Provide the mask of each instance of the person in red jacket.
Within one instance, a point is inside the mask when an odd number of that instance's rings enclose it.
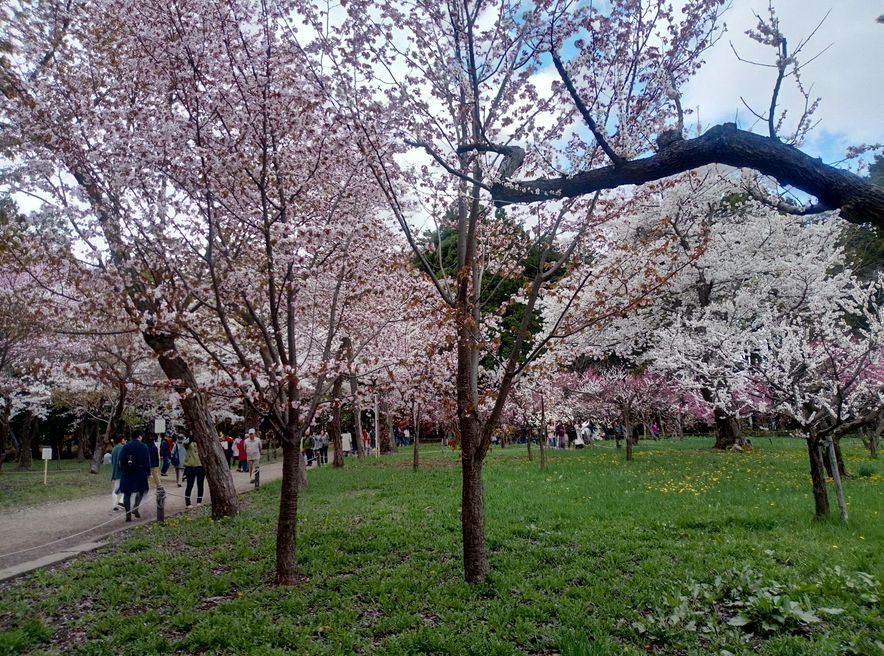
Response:
[[[247,455],[245,446],[245,442],[244,438],[240,437],[237,442],[237,447],[239,463],[239,472],[248,472],[248,468]]]

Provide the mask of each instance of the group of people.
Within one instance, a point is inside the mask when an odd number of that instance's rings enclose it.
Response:
[[[328,464],[329,438],[327,433],[324,430],[317,434],[307,434],[302,438],[301,449],[305,457],[307,466],[320,466],[324,464]]]
[[[254,482],[255,475],[259,468],[262,445],[262,441],[254,428],[250,428],[245,434],[240,434],[235,437],[219,432],[219,442],[226,458],[228,466],[239,472],[250,474],[250,482]]]
[[[106,457],[107,463],[111,465],[112,499],[114,511],[125,510],[125,521],[131,522],[133,518],[140,518],[139,508],[145,499],[152,479],[154,488],[161,488],[160,477],[168,477],[170,469],[174,470],[177,487],[185,487],[184,496],[186,506],[190,507],[194,488],[196,488],[196,506],[202,505],[204,496],[205,472],[195,443],[192,438],[181,435],[167,434],[160,436],[159,445],[153,436],[135,432],[127,440],[121,435],[117,436],[113,449]],[[219,440],[229,466],[233,466],[239,471],[249,473],[252,482],[259,467],[262,442],[254,429],[250,429],[247,435],[235,438],[221,434]]]
[[[586,421],[578,426],[568,423],[558,422],[551,434],[547,435],[547,445],[552,448],[583,448],[587,444],[607,439],[612,439],[618,442],[624,437],[624,429],[622,425],[606,426]],[[649,428],[652,439],[657,439],[662,431],[655,420]],[[637,439],[642,429],[641,425],[632,426],[633,439]]]

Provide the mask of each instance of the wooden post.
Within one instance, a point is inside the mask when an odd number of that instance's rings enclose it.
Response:
[[[156,513],[157,511],[156,520],[159,524],[164,522],[164,508],[166,495],[164,487],[157,487],[156,490]]]
[[[848,521],[848,516],[841,478],[838,466],[833,439],[830,435],[827,440],[826,444],[833,477],[840,514],[842,522],[846,524]]]

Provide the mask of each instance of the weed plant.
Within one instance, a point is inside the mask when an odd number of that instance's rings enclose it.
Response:
[[[0,589],[0,654],[478,654],[562,654],[566,656],[648,654],[882,655],[884,630],[880,584],[883,567],[882,483],[876,475],[845,480],[851,522],[814,522],[804,442],[784,439],[756,440],[756,450],[744,453],[713,453],[708,439],[639,443],[633,463],[610,444],[570,452],[551,451],[546,471],[527,459],[526,447],[495,448],[485,467],[487,545],[492,571],[486,584],[464,584],[460,551],[460,472],[456,454],[428,445],[422,450],[420,471],[412,472],[408,453],[309,471],[309,487],[299,501],[298,563],[304,580],[297,588],[273,587],[275,518],[280,487],[273,483],[247,495],[241,516],[213,523],[204,509],[128,533],[98,553],[32,575]],[[859,444],[843,444],[848,470],[866,457]]]

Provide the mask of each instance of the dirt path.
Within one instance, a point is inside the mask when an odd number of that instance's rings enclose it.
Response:
[[[156,520],[156,497],[153,488],[142,503],[141,519],[125,524],[125,513],[111,509],[110,484],[108,480],[108,493],[100,495],[31,507],[0,513],[0,581],[96,548],[108,535]],[[176,487],[174,476],[159,479],[166,490],[165,515],[169,516],[185,511],[184,487]],[[261,481],[264,483],[282,478],[282,461],[278,461],[261,465]],[[232,472],[237,492],[243,493],[253,488],[246,473]],[[210,505],[209,489],[206,484],[204,505]],[[194,489],[192,501],[196,502]]]

